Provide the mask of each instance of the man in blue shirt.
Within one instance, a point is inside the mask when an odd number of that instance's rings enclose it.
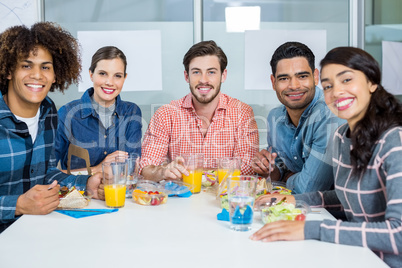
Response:
[[[56,25],[49,23],[36,23],[30,29],[25,26],[16,26],[8,29],[0,35],[0,174],[0,233],[23,214],[48,214],[59,206],[58,192],[60,187],[58,181],[62,185],[84,185],[93,192],[95,198],[99,198],[98,191],[101,180],[100,173],[91,177],[85,176],[69,176],[56,169],[56,164],[54,148],[54,141],[57,125],[57,111],[53,102],[47,95],[49,91],[59,90],[63,92],[70,84],[79,80],[80,64],[77,41],[73,36]]]
[[[315,57],[311,50],[303,44],[296,42],[288,42],[278,47],[274,53],[270,62],[272,70],[271,81],[279,101],[284,104],[270,111],[268,118],[268,149],[258,152],[252,163],[253,170],[264,177],[270,175],[272,181],[279,181],[286,182],[286,187],[290,189],[295,193],[302,193],[330,189],[333,184],[332,161],[332,149],[331,142],[335,129],[344,122],[330,112],[325,103],[322,90],[316,86],[319,82],[319,72],[314,63]]]

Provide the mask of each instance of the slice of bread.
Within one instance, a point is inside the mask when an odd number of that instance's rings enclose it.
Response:
[[[84,197],[81,193],[79,193],[77,189],[75,189],[69,193],[64,197],[60,199],[60,203],[58,207],[61,208],[82,208],[88,205],[89,201],[88,199]]]

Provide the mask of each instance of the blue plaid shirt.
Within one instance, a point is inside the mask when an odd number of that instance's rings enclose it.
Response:
[[[56,168],[56,162],[54,150],[54,142],[57,125],[57,111],[54,104],[51,99],[47,97],[42,103],[40,107],[40,116],[38,126],[38,132],[34,145],[33,143],[26,124],[16,118],[4,101],[2,94],[0,92],[0,233],[17,219],[15,215],[16,205],[18,197],[37,184],[42,185],[51,184],[55,179],[62,185],[86,185],[88,176],[70,176],[63,173]]]
[[[277,152],[276,165],[280,171],[282,177],[288,170],[294,173],[287,181],[286,186],[295,193],[302,193],[330,189],[334,182],[332,170],[332,141],[335,130],[342,124],[346,122],[332,114],[324,101],[323,92],[320,88],[316,87],[316,92],[313,100],[303,113],[300,119],[297,127],[293,125],[289,117],[285,106],[283,105],[271,110],[268,116],[268,147],[272,145],[272,152]]]
[[[81,99],[75,100],[61,107],[58,112],[59,118],[59,122],[56,139],[56,158],[61,161],[61,165],[62,169],[67,169],[68,148],[70,143],[79,146],[88,150],[90,161],[90,166],[95,166],[102,162],[107,155],[117,150],[133,153],[141,154],[142,120],[141,109],[134,103],[121,100],[120,95],[117,96],[115,104],[116,106],[113,116],[113,123],[107,130],[100,121],[98,113],[95,110],[91,102],[91,97],[94,93],[94,89],[90,87],[83,95]],[[86,167],[84,159],[76,157],[72,157],[71,162],[71,169],[76,169]]]

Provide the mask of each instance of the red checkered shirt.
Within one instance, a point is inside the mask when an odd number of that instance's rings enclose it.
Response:
[[[246,175],[255,174],[250,164],[252,158],[258,150],[259,140],[259,136],[257,126],[252,108],[248,105],[236,99],[221,93],[218,105],[209,127],[205,136],[201,133],[202,119],[197,115],[192,102],[191,93],[181,99],[174,101],[167,105],[163,106],[156,111],[152,118],[145,134],[142,146],[142,154],[140,168],[150,165],[159,165],[167,158],[174,159],[181,154],[186,153],[204,153],[204,169],[213,169],[217,167],[216,163],[216,159],[222,157],[239,156],[242,160],[241,172]]]

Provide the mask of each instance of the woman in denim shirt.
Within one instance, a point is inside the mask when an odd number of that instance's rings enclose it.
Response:
[[[81,99],[72,101],[59,109],[58,113],[59,119],[56,140],[56,157],[58,162],[60,160],[62,169],[67,169],[67,158],[69,145],[73,144],[88,150],[90,159],[91,171],[94,173],[102,171],[101,164],[105,161],[110,161],[119,156],[126,156],[133,153],[140,155],[141,149],[141,110],[137,105],[131,102],[122,101],[119,95],[122,89],[125,80],[127,76],[126,69],[127,62],[124,53],[118,48],[111,46],[107,46],[101,48],[93,55],[89,72],[93,85],[83,95]],[[70,170],[86,168],[85,160],[72,156]]]

